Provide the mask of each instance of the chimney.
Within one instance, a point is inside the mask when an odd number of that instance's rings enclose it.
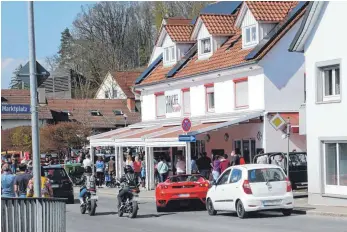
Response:
[[[130,112],[135,112],[135,99],[129,98],[127,98],[127,106]]]
[[[38,93],[38,104],[46,104],[45,88],[39,88],[37,89]]]

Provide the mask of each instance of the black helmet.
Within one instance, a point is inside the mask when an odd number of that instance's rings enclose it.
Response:
[[[127,173],[133,173],[134,172],[132,167],[130,165],[126,165],[124,168],[124,172]]]
[[[89,166],[88,165],[85,169],[85,173],[92,173],[92,168]]]

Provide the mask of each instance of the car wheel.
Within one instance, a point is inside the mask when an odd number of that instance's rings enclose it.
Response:
[[[211,199],[208,199],[207,202],[206,206],[207,208],[208,214],[211,216],[213,216],[217,214],[217,211],[215,210]]]
[[[286,216],[290,216],[292,214],[293,210],[294,209],[283,209],[282,212],[283,215]]]
[[[239,200],[236,204],[236,208],[237,216],[242,219],[247,217],[247,213],[244,208],[243,204],[241,200]]]

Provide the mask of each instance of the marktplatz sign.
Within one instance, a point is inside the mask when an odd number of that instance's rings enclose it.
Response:
[[[30,114],[30,105],[12,104],[2,104],[1,111],[2,114]]]

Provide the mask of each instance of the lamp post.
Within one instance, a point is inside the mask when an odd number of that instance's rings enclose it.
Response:
[[[34,16],[33,1],[28,1],[28,29],[29,51],[29,61],[30,83],[31,109],[31,115],[32,137],[32,149],[33,165],[34,187],[34,191],[35,197],[41,197],[41,183],[40,185],[41,177],[40,179],[41,173],[40,161],[39,146],[39,134],[37,104],[37,86],[36,63],[35,45],[34,22]]]
[[[289,146],[290,140],[290,130],[291,126],[290,122],[290,118],[288,116],[287,121],[286,135],[287,139],[287,162],[286,166],[287,170],[287,176],[289,179],[289,158],[290,158],[289,154],[290,150]]]

